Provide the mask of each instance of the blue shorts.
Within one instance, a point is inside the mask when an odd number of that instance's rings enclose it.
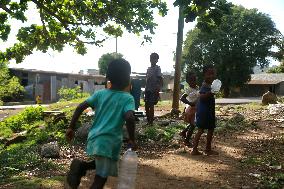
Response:
[[[106,177],[111,176],[117,177],[118,175],[118,161],[113,160],[107,157],[99,156],[95,156],[96,168],[96,175],[98,175],[104,178],[108,178]]]

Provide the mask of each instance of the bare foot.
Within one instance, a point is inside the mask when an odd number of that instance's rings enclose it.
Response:
[[[212,150],[205,150],[205,154],[209,156],[210,155],[218,155],[220,154],[216,151]]]
[[[202,153],[197,150],[192,150],[191,153],[191,155],[202,155]]]

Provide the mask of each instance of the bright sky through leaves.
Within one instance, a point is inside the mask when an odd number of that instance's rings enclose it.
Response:
[[[133,71],[141,72],[145,72],[150,63],[149,62],[149,56],[151,52],[156,52],[160,54],[159,64],[161,67],[162,71],[172,71],[174,63],[173,58],[173,51],[175,51],[176,45],[177,20],[178,16],[178,9],[173,7],[171,3],[169,3],[169,11],[167,16],[165,17],[156,16],[156,21],[159,25],[156,30],[152,40],[152,44],[146,42],[144,46],[140,45],[142,41],[142,37],[135,36],[137,35],[125,33],[122,38],[118,38],[118,52],[124,55],[124,56],[131,64]],[[11,66],[16,67],[28,68],[46,70],[53,70],[63,72],[77,72],[82,69],[94,68],[98,68],[97,63],[102,54],[115,52],[115,38],[110,38],[105,42],[103,47],[89,46],[88,53],[83,56],[79,55],[70,48],[66,47],[62,53],[54,52],[45,53],[37,52],[27,57],[22,64],[14,65],[16,64],[11,64]],[[240,4],[247,8],[256,8],[260,11],[270,15],[272,19],[276,24],[276,26],[284,35],[284,19],[283,15],[284,9],[284,0],[270,0],[269,2],[266,0],[228,0],[235,4]],[[186,34],[188,30],[194,27],[194,23],[186,23],[184,33]],[[10,45],[15,41],[10,40],[0,47],[1,50]],[[34,11],[31,10],[29,15],[35,22],[39,22],[34,15]],[[15,34],[18,28],[14,29],[11,34]]]

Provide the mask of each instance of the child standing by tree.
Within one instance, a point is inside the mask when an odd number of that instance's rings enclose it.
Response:
[[[87,170],[96,169],[96,175],[93,183],[90,189],[102,189],[107,180],[108,176],[117,176],[118,168],[118,162],[123,136],[122,128],[125,120],[129,136],[129,144],[134,148],[136,148],[134,133],[135,129],[134,104],[134,99],[129,93],[124,91],[129,85],[131,69],[130,65],[125,59],[116,59],[109,64],[106,76],[111,83],[110,89],[106,89],[95,92],[92,96],[78,106],[75,111],[71,121],[70,126],[67,130],[66,135],[68,141],[73,140],[74,134],[75,124],[84,110],[89,107],[95,108],[95,113],[94,122],[88,134],[87,145],[86,151],[88,155],[93,156],[96,160],[89,162],[87,162],[76,159],[71,162],[70,170],[67,175],[67,183],[72,188],[77,188],[80,183],[81,177],[85,175]]]
[[[191,153],[193,155],[201,155],[201,154],[198,150],[198,145],[200,138],[206,128],[207,131],[208,129],[206,146],[205,152],[207,155],[218,154],[217,152],[213,151],[211,147],[213,136],[214,130],[216,126],[215,119],[215,102],[214,93],[211,92],[211,85],[213,81],[215,78],[215,70],[213,66],[214,65],[205,65],[203,68],[204,81],[201,88],[200,89],[200,94],[199,99],[197,104],[196,121],[196,126],[198,127],[198,131],[194,138],[193,149]]]
[[[198,87],[196,83],[196,75],[192,72],[187,72],[186,77],[186,81],[189,85],[189,87],[186,91],[182,96],[180,100],[184,103],[188,105],[188,106],[185,110],[185,117],[184,119],[186,123],[190,123],[187,126],[180,134],[183,137],[185,145],[190,146],[192,146],[191,145],[190,141],[195,127],[195,119],[196,107],[195,107],[199,94]],[[187,98],[188,96],[189,100]]]

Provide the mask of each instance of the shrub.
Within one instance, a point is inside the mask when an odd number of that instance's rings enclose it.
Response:
[[[8,118],[1,122],[0,123],[0,128],[9,128],[14,132],[18,132],[23,130],[27,125],[31,125],[35,122],[39,121],[43,119],[43,109],[40,105],[39,107],[29,107],[25,109],[24,110],[24,111],[18,114]]]
[[[6,65],[1,64],[0,67],[0,100],[5,101],[18,100],[23,98],[24,91],[25,91],[23,86],[21,86],[21,85],[18,78],[14,76],[12,78],[11,75],[10,76],[9,71]]]
[[[80,87],[78,86],[74,88],[69,88],[63,87],[59,89],[58,93],[61,100],[71,100],[80,98],[89,96],[89,94],[87,93],[82,93]]]

